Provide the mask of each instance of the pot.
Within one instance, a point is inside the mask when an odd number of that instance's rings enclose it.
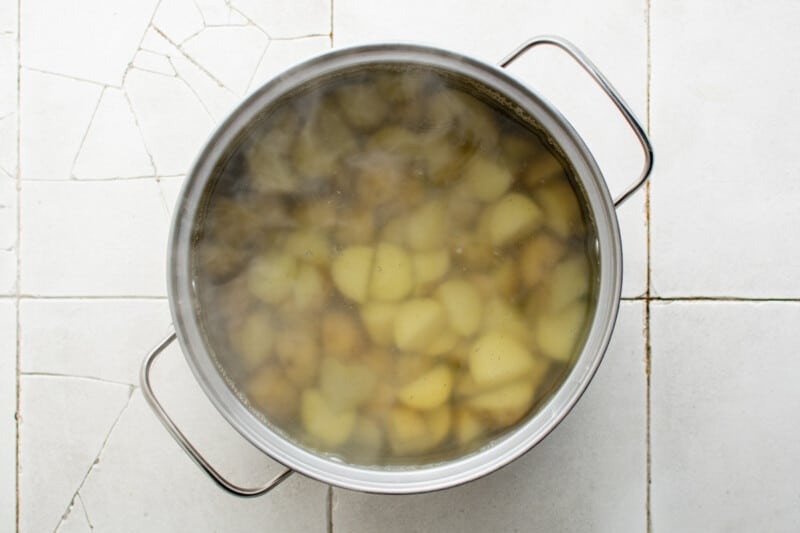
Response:
[[[236,108],[212,136],[197,159],[185,183],[173,218],[169,249],[168,293],[175,331],[148,355],[142,366],[142,391],[158,417],[192,459],[226,490],[240,496],[255,496],[269,491],[295,471],[331,485],[360,491],[382,493],[415,493],[443,489],[473,480],[496,470],[519,457],[543,439],[571,410],[595,374],[611,337],[619,307],[622,277],[621,241],[615,208],[646,182],[652,168],[652,152],[648,137],[625,102],[594,65],[571,44],[557,37],[537,37],[524,44],[496,67],[447,50],[408,44],[379,44],[336,50],[311,59],[274,78]],[[375,63],[410,64],[431,67],[464,78],[492,93],[505,106],[511,106],[533,117],[553,140],[573,169],[594,226],[598,261],[596,302],[585,339],[574,366],[559,388],[532,417],[482,449],[441,463],[399,468],[371,468],[339,462],[289,442],[252,413],[227,384],[203,340],[193,291],[190,258],[193,228],[200,212],[203,195],[219,161],[237,137],[271,102],[293,90],[323,78]],[[597,164],[582,140],[561,114],[529,88],[502,69],[528,50],[543,43],[556,46],[576,60],[610,97],[634,131],[645,152],[645,168],[635,183],[613,200]],[[262,487],[246,488],[233,484],[215,470],[176,427],[155,397],[148,374],[156,357],[177,338],[188,363],[205,394],[228,422],[255,446],[287,469]]]

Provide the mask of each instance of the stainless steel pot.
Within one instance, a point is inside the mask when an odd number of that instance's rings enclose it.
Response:
[[[256,496],[271,490],[295,471],[332,485],[361,491],[383,493],[417,493],[447,488],[481,477],[515,460],[543,439],[568,413],[585,390],[602,359],[613,330],[619,306],[622,277],[621,241],[615,209],[648,179],[652,166],[652,150],[645,132],[625,102],[592,63],[571,44],[559,38],[546,36],[531,39],[495,66],[450,51],[408,44],[378,44],[337,50],[315,57],[276,77],[241,104],[216,131],[201,152],[185,184],[174,215],[169,248],[169,297],[175,332],[157,346],[144,360],[141,377],[143,393],[163,423],[193,460],[223,488],[239,496]],[[574,169],[595,226],[599,265],[597,301],[586,340],[576,362],[560,388],[534,416],[485,448],[459,458],[432,465],[379,469],[343,464],[300,447],[277,434],[249,411],[225,382],[203,340],[193,295],[190,261],[192,229],[198,215],[201,199],[217,163],[231,144],[260,111],[289,91],[330,75],[375,63],[414,64],[444,70],[473,81],[501,96],[506,106],[516,106],[536,119],[560,147]],[[645,166],[639,178],[613,201],[597,164],[582,140],[561,114],[529,88],[502,69],[528,50],[542,44],[555,45],[577,61],[610,97],[634,131],[645,152]],[[212,467],[175,426],[154,395],[148,376],[154,359],[177,337],[188,363],[204,392],[227,421],[255,446],[287,468],[261,488],[242,488],[228,481]]]

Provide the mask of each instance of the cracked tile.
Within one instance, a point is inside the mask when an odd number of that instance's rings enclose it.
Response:
[[[84,509],[79,495],[75,498],[75,502],[69,510],[69,513],[54,533],[90,533],[93,529],[92,525],[89,523],[87,515]]]
[[[19,484],[20,531],[53,531],[69,507],[74,495],[97,458],[112,427],[130,398],[130,387],[69,378],[21,376],[20,381],[20,461]]]
[[[181,174],[185,173],[214,127],[214,122],[190,88],[179,79],[137,70],[128,72],[125,83],[125,88],[131,100],[132,106],[141,127],[147,149],[155,161],[156,169],[159,174]]]
[[[176,203],[185,180],[185,176],[178,177],[162,178],[157,182],[163,199],[166,211],[171,218],[174,211],[174,207]]]
[[[163,55],[145,50],[139,50],[133,60],[133,66],[140,69],[170,76],[176,76],[176,72],[172,66],[168,57]]]
[[[167,35],[175,42],[180,43],[192,35],[203,29],[204,25],[204,21],[197,7],[192,0],[161,0],[155,13],[152,23]]]
[[[800,485],[796,476],[800,469],[800,457],[795,448],[800,432],[800,418],[796,412],[800,402],[800,363],[797,347],[800,342],[800,303],[696,302],[656,303],[651,307],[652,357],[651,408],[652,472],[652,531],[796,531],[800,520]]]
[[[0,531],[16,531],[16,508],[14,495],[16,490],[15,479],[17,469],[16,456],[16,426],[15,419],[17,394],[16,387],[17,318],[15,302],[11,299],[0,299]]]
[[[498,472],[463,486],[430,494],[407,496],[388,496],[370,495],[334,489],[333,530],[341,531],[378,532],[424,531],[451,532],[476,531],[645,531],[646,446],[644,305],[640,303],[623,303],[611,345],[592,383],[571,414],[543,441],[524,456]]]
[[[123,0],[112,2],[104,0],[85,0],[67,3],[57,0],[40,0],[33,2],[22,2],[20,17],[22,41],[21,63],[25,66],[69,75],[111,85],[119,85],[129,62],[137,49],[137,45],[153,13],[158,0]]]
[[[155,169],[143,143],[142,136],[131,110],[130,105],[123,91],[118,89],[106,88],[103,92],[76,159],[73,171],[74,176],[80,179],[107,178],[118,178],[155,175]]]
[[[272,40],[265,54],[259,63],[252,80],[251,89],[255,90],[275,76],[288,68],[330,49],[330,39],[326,37],[311,37],[295,40]]]
[[[182,46],[186,53],[202,65],[228,88],[238,95],[244,94],[248,87],[254,72],[269,42],[267,37],[257,29],[251,26],[239,27],[213,27],[205,29],[185,42]]]
[[[98,531],[262,531],[266,523],[283,532],[326,532],[326,486],[295,475],[264,497],[243,499],[227,495],[190,460],[163,427],[137,390],[104,452],[101,467],[94,471],[82,489],[81,494],[94,526]],[[200,450],[225,474],[243,484],[258,484],[277,472],[276,466],[248,444],[222,419],[199,389],[178,348],[174,345],[166,350],[154,367],[154,388],[175,421]]]
[[[201,13],[206,25],[245,25],[249,23],[246,18],[232,8],[226,0],[194,0]]]
[[[83,376],[138,385],[139,370],[144,355],[170,330],[171,320],[167,300],[129,300],[123,299],[81,300],[77,299],[57,300],[22,299],[20,303],[20,343],[25,356],[21,362],[21,371],[27,373],[47,373]]]
[[[165,271],[168,222],[158,188],[153,179],[108,181],[24,182],[21,190],[22,208],[21,260],[25,267],[21,274],[21,287],[24,294],[60,296],[80,295],[143,296],[165,296]]]
[[[279,0],[230,0],[230,4],[264,30],[272,38],[289,38],[317,34],[327,35],[331,32],[330,23],[331,5],[329,0],[298,0],[291,2]]]
[[[103,89],[99,85],[75,80],[56,75],[43,73],[23,68],[21,75],[20,126],[20,154],[21,178],[26,179],[69,179],[72,166]]]

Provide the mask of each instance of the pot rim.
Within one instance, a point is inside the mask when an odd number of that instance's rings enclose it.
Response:
[[[187,362],[204,392],[218,411],[247,441],[278,462],[296,471],[325,483],[349,489],[379,493],[415,493],[444,489],[479,478],[504,466],[527,452],[555,428],[579,400],[595,373],[608,346],[620,304],[622,277],[621,237],[614,205],[599,167],[583,141],[566,119],[549,103],[507,71],[464,54],[425,45],[405,43],[377,43],[337,49],[315,56],[278,75],[243,101],[212,134],[195,161],[182,189],[173,217],[168,248],[168,295],[176,334]],[[443,69],[472,78],[500,93],[535,117],[560,146],[574,168],[595,222],[599,267],[597,300],[585,343],[573,367],[559,388],[530,419],[476,451],[446,462],[408,467],[369,467],[346,464],[299,446],[265,424],[247,408],[225,382],[203,340],[196,311],[190,259],[192,231],[204,189],[224,149],[259,112],[281,95],[314,79],[348,68],[375,63],[411,63]]]

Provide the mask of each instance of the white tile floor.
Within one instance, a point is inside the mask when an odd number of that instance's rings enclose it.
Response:
[[[800,59],[799,6],[794,0],[725,4],[711,0],[665,0],[460,2],[339,0],[0,0],[0,532],[177,531],[533,531],[800,531],[800,423],[800,363],[800,184],[793,158],[800,132],[796,64]],[[189,461],[153,417],[137,386],[140,359],[169,329],[164,260],[168,224],[182,178],[205,137],[242,97],[289,65],[331,48],[369,41],[414,40],[448,47],[494,63],[528,36],[557,33],[578,43],[618,87],[648,126],[657,154],[650,193],[638,192],[620,211],[625,260],[624,301],[610,350],[589,391],[562,425],[531,453],[502,471],[466,486],[429,496],[387,497],[345,492],[296,476],[265,498],[239,501],[221,492]],[[622,120],[579,70],[555,52],[541,50],[526,57],[511,69],[556,104],[582,133],[616,191],[637,173],[641,158]],[[277,468],[243,441],[214,413],[176,349],[167,351],[154,376],[179,424],[222,469],[243,482],[263,479]]]

